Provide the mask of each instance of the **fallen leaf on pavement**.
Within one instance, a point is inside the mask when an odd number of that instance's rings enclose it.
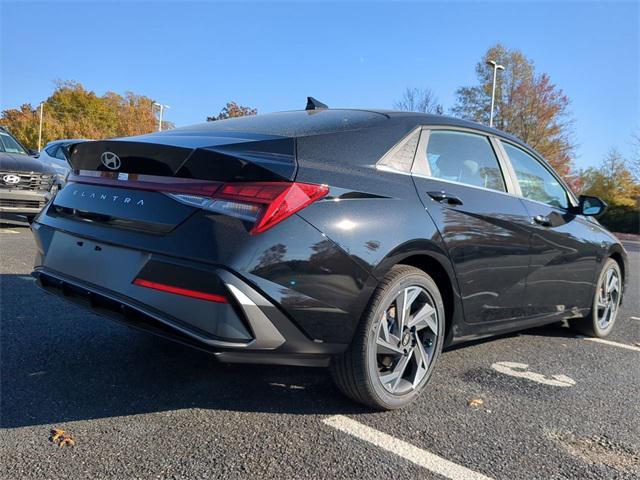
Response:
[[[70,446],[74,446],[75,442],[74,438],[63,430],[61,429],[51,429],[50,436],[49,440],[54,443],[56,443],[59,447]]]
[[[478,407],[482,405],[483,405],[484,401],[482,399],[478,398],[476,398],[468,400],[467,405],[470,407]]]

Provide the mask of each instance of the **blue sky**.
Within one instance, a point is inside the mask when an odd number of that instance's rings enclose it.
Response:
[[[36,104],[50,94],[55,79],[75,79],[97,93],[135,91],[172,106],[165,117],[179,126],[203,121],[207,115],[216,114],[230,99],[265,112],[303,108],[308,94],[334,107],[391,107],[406,86],[430,87],[448,110],[454,104],[456,87],[475,83],[475,64],[490,45],[498,41],[521,50],[571,98],[578,149],[577,167],[597,165],[612,145],[626,154],[631,153],[631,133],[640,127],[639,2],[415,2],[299,3],[95,2],[11,2],[0,0],[0,109],[13,108],[25,102]]]

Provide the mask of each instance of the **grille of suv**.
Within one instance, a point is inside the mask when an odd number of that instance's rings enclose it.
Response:
[[[8,188],[16,190],[48,191],[50,190],[54,179],[53,175],[47,174],[16,172],[0,172],[0,188]],[[7,184],[2,179],[7,175],[14,175],[20,177],[20,182],[16,184]]]
[[[0,207],[19,208],[36,208],[41,209],[45,204],[45,200],[33,200],[11,199],[0,199]]]

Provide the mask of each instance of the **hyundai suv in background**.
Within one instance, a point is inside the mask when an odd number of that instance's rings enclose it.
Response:
[[[4,128],[0,126],[0,215],[13,214],[26,216],[29,223],[42,208],[58,187],[55,170],[30,154],[29,150],[24,147]]]

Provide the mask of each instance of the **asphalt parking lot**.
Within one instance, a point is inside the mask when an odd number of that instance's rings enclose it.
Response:
[[[1,430],[0,434],[1,478],[437,478],[587,478],[640,479],[640,243],[627,243],[632,271],[616,329],[608,344],[581,339],[562,326],[554,325],[450,350],[443,355],[428,390],[413,407],[400,411],[373,414],[341,397],[324,370],[271,366],[222,365],[203,353],[117,325],[39,291],[29,275],[35,248],[29,229],[22,225],[0,225]],[[48,440],[51,428],[62,428],[74,437],[76,446],[60,448]],[[479,405],[469,406],[469,401],[480,399]]]

